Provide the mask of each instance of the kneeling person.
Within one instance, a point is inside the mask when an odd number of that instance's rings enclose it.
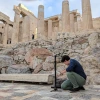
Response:
[[[65,65],[69,65],[68,66],[66,69],[67,70],[62,71],[61,74],[65,73],[66,71],[67,73],[68,80],[65,81],[61,84],[61,88],[65,90],[72,90],[70,91],[75,92],[81,90],[85,90],[83,86],[84,84],[85,86],[86,80],[86,75],[83,69],[81,64],[77,61],[73,59],[70,59],[70,57],[66,55],[65,54],[62,58],[61,63],[62,61]]]

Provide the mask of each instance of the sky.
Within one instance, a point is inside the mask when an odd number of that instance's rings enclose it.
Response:
[[[38,10],[38,6],[40,5],[44,5],[45,18],[55,15],[63,13],[62,12],[62,1],[64,0],[33,0],[35,1],[28,0],[30,1],[26,0],[28,1],[24,0],[25,1],[19,0],[0,0],[0,11],[9,16],[12,21],[13,21],[14,17],[14,13],[13,8],[14,5],[18,5],[20,3],[24,4],[29,10],[33,12],[33,13],[37,18]],[[100,0],[90,0],[91,2],[92,16],[93,18],[100,17]],[[82,11],[81,0],[69,0],[70,7],[70,11],[73,10],[78,9],[78,12],[82,13]]]

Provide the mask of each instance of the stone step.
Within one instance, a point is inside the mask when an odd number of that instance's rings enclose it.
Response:
[[[3,81],[20,81],[24,82],[22,81],[27,82],[34,82],[45,83],[52,84],[53,82],[53,76],[49,74],[0,74],[0,80]]]

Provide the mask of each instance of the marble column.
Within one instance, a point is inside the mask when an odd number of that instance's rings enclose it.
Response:
[[[58,18],[59,22],[59,32],[62,32],[62,19],[60,14]]]
[[[76,21],[74,24],[75,28],[75,32],[79,31],[78,30],[78,23]]]
[[[37,38],[44,38],[45,37],[44,34],[44,6],[43,5],[39,5],[38,10],[38,20],[37,33]]]
[[[74,23],[75,22],[74,17],[74,13],[72,11],[70,14],[70,32],[75,32]]]
[[[80,14],[75,15],[77,16],[77,21],[78,31],[81,31],[82,29],[82,19],[80,15]]]
[[[32,38],[34,34],[34,25],[31,19],[30,24],[30,29],[29,34],[30,32],[30,38],[29,39],[30,41],[33,40]]]
[[[15,13],[14,22],[13,28],[12,41],[13,44],[18,43],[19,31],[19,26],[20,16],[20,12],[18,10],[14,9]]]
[[[25,42],[30,40],[30,20],[29,16],[25,16],[23,20],[22,31],[23,32],[22,41]]]
[[[92,15],[91,11],[91,7],[90,0],[82,0],[82,12],[83,24],[83,28],[84,30],[91,29],[93,28]]]
[[[69,1],[68,0],[64,0],[62,3],[62,31],[63,33],[68,32],[70,32],[70,19],[69,6]]]
[[[5,25],[3,38],[3,45],[7,45],[8,32],[9,25],[5,22]]]
[[[55,23],[54,27],[53,31],[54,29],[52,36],[52,40],[56,40],[57,39],[58,29],[58,25],[56,24]]]
[[[53,32],[52,27],[52,20],[48,20],[48,39],[52,39],[52,30]]]

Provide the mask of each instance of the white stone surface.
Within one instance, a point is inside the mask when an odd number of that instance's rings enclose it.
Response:
[[[15,81],[20,81],[33,82],[39,82],[48,83],[49,84],[53,82],[53,76],[49,74],[0,74],[0,80],[4,80]]]

